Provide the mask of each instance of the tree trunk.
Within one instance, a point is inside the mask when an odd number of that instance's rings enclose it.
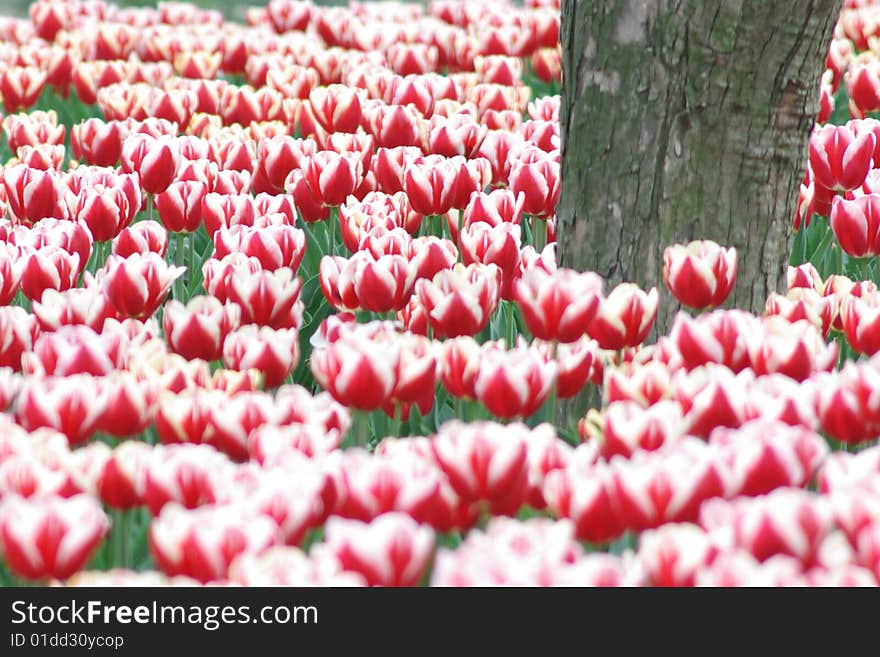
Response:
[[[841,0],[562,0],[563,94],[561,112],[562,140],[562,189],[558,212],[561,263],[568,267],[599,272],[611,286],[624,280],[662,289],[662,252],[667,244],[708,238],[738,249],[739,277],[729,304],[757,312],[768,294],[781,286],[790,251],[791,221],[805,164],[807,142],[816,115],[820,75]],[[656,329],[665,333],[678,306],[664,289]]]

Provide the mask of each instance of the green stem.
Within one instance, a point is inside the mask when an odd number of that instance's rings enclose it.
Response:
[[[541,220],[536,217],[531,217],[531,225],[535,248],[538,253],[541,253],[546,245],[546,226],[540,225]]]
[[[557,423],[558,383],[555,378],[546,403],[546,408],[545,421],[550,423],[555,427]],[[558,362],[558,343],[554,340],[551,344],[551,350],[552,358]]]
[[[352,430],[353,446],[366,448],[369,444],[371,436],[371,418],[369,412],[361,410],[355,410],[352,414]]]
[[[397,437],[401,437],[401,429],[403,410],[402,404],[396,404],[391,418],[390,429],[388,433],[389,436]]]
[[[507,326],[509,334],[509,344],[510,348],[514,348],[516,345],[516,339],[517,335],[515,315],[516,309],[513,301],[505,301],[507,322],[508,326]]]
[[[188,256],[188,260],[186,277],[187,281],[186,288],[186,293],[187,297],[192,296],[194,274],[196,267],[196,262],[197,258],[196,251],[196,246],[195,233],[189,233],[187,239],[189,248],[187,250]]]
[[[175,233],[175,264],[179,266],[185,266],[185,247],[184,243],[185,239],[185,234],[181,232]],[[184,302],[183,295],[183,290],[184,284],[183,277],[178,277],[173,284],[173,297],[179,301]]]
[[[327,255],[336,256],[336,225],[339,221],[338,214],[338,209],[334,208],[331,212],[330,216],[328,219],[328,252]]]
[[[117,568],[129,568],[128,547],[129,519],[129,513],[121,510],[114,509],[111,513],[112,521],[113,546],[112,555],[112,567]]]
[[[799,232],[799,235],[801,239],[801,258],[798,264],[802,264],[807,262],[807,251],[808,245],[807,232],[807,228],[804,224]]]

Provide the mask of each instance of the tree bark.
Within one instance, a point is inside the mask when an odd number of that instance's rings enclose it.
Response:
[[[790,251],[791,221],[805,164],[807,142],[816,115],[820,75],[841,0],[562,0],[563,91],[561,113],[562,141],[562,189],[558,212],[560,260],[564,266],[595,271],[607,278],[609,287],[624,280],[662,289],[657,330],[665,333],[678,306],[662,287],[662,249],[673,243],[707,238],[738,249],[739,277],[729,305],[758,311],[769,293],[781,287]]]

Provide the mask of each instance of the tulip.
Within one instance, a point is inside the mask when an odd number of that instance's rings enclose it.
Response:
[[[275,522],[264,516],[254,515],[243,507],[227,505],[213,506],[195,510],[187,510],[175,505],[168,505],[151,524],[149,536],[150,550],[159,568],[168,575],[186,575],[203,582],[225,579],[230,563],[239,555],[245,553],[260,553],[277,542]]]
[[[826,345],[819,330],[804,319],[791,323],[780,317],[771,316],[763,321],[762,330],[749,336],[749,353],[752,366],[758,375],[774,372],[784,374],[796,380],[803,381],[814,372],[831,370],[837,362],[837,344]]]
[[[734,545],[749,552],[760,561],[764,561],[776,555],[786,555],[795,558],[808,568],[817,558],[820,543],[830,530],[831,520],[829,511],[822,500],[803,490],[788,488],[781,488],[767,495],[754,498],[739,498],[731,502],[715,500],[703,506],[700,513],[700,524],[710,532],[723,530],[731,533]]]
[[[374,410],[382,407],[389,401],[396,386],[400,347],[391,337],[380,335],[373,339],[361,332],[356,331],[345,335],[324,348],[313,350],[310,360],[312,372],[317,382],[341,404],[363,410]]]
[[[828,337],[834,320],[839,314],[838,302],[836,296],[823,296],[811,288],[795,288],[790,290],[786,296],[779,295],[775,293],[768,295],[765,305],[764,316],[779,315],[791,322],[806,320],[820,330],[824,338]]]
[[[481,222],[470,224],[461,234],[460,239],[462,259],[466,265],[475,262],[497,265],[502,272],[502,288],[500,293],[502,298],[511,299],[511,291],[520,261],[520,227],[510,223],[504,223],[494,226]]]
[[[398,450],[373,456],[361,449],[347,450],[340,462],[338,481],[340,495],[335,513],[344,517],[368,522],[385,513],[396,511],[407,514],[418,522],[429,522],[445,476],[430,459],[424,458],[413,451]]]
[[[521,278],[513,282],[513,296],[521,310],[528,330],[535,338],[569,343],[577,341],[584,336],[599,309],[602,296],[603,280],[592,272],[580,273],[563,268],[550,274],[537,267],[523,273]]]
[[[362,309],[380,313],[400,310],[406,305],[412,293],[415,273],[404,256],[396,255],[384,255],[376,259],[369,251],[359,251],[349,260],[340,257],[326,256],[321,260],[319,275],[322,291],[332,306],[342,310],[353,310]]]
[[[171,288],[172,283],[186,271],[185,267],[169,266],[159,254],[155,253],[134,254],[125,258],[110,255],[102,279],[104,292],[117,311],[124,316],[139,318],[151,316],[164,301]]]
[[[447,118],[437,115],[433,116],[428,123],[427,134],[427,145],[430,152],[446,157],[461,156],[470,158],[475,156],[488,130],[486,127],[476,122],[474,118],[467,114],[459,113]]]
[[[214,395],[201,398],[201,403],[208,406],[208,423],[204,436],[208,443],[238,461],[243,461],[248,458],[247,439],[250,432],[271,420],[275,411],[272,397],[263,392],[240,392],[230,395],[214,390]]]
[[[855,257],[871,256],[880,254],[880,194],[872,193],[849,200],[839,197],[835,197],[831,210],[830,221],[831,228],[841,247],[849,255]]]
[[[421,149],[413,146],[399,146],[395,147],[386,147],[378,148],[371,161],[371,170],[375,175],[380,189],[387,194],[394,194],[403,191],[405,173],[407,166],[410,162],[422,159]]]
[[[385,255],[393,255],[408,256],[411,251],[412,237],[405,229],[398,227],[390,229],[383,226],[377,226],[366,232],[362,232],[358,244],[358,251],[367,251],[375,260]]]
[[[487,194],[481,193],[473,194],[463,212],[463,220],[465,225],[470,225],[477,222],[485,222],[492,226],[496,226],[505,223],[519,224],[521,222],[525,200],[525,195],[521,193],[516,195],[508,189],[494,189]]]
[[[616,500],[611,473],[606,465],[596,463],[596,452],[585,445],[577,448],[571,456],[566,467],[549,472],[546,476],[543,488],[543,495],[549,508],[559,517],[570,519],[574,524],[576,535],[579,539],[594,542],[602,542],[614,539],[623,532],[622,521],[616,509]]]
[[[312,140],[295,139],[285,135],[261,140],[258,146],[257,156],[259,171],[264,175],[269,187],[267,191],[280,192],[284,190],[284,184],[291,171],[301,168],[304,157],[313,156],[316,152],[316,143]]]
[[[23,354],[31,351],[33,345],[39,334],[39,327],[35,318],[20,306],[2,306],[0,310],[0,367],[10,367],[15,371],[21,371]]]
[[[168,239],[167,231],[159,222],[148,220],[139,222],[120,231],[118,235],[112,241],[112,254],[124,258],[137,253],[141,254],[154,253],[164,257],[167,251]]]
[[[203,280],[203,285],[206,291],[223,303],[229,300],[229,286],[233,274],[239,271],[245,271],[253,274],[260,273],[263,269],[259,260],[254,257],[248,257],[241,253],[232,253],[219,260],[214,258],[208,258],[202,266]]]
[[[243,482],[237,484],[242,490],[234,494],[259,514],[272,520],[277,526],[280,540],[289,545],[299,545],[310,528],[323,524],[324,494],[329,478],[316,464],[304,458],[299,461],[289,460],[281,467],[265,470],[257,468],[242,471]]]
[[[415,271],[415,280],[422,279],[432,280],[437,273],[444,270],[451,270],[455,265],[458,259],[458,250],[452,241],[431,235],[414,238],[409,244],[409,253],[410,265]]]
[[[167,230],[175,233],[186,232],[194,232],[202,223],[202,203],[208,191],[208,187],[204,182],[185,180],[181,180],[170,184],[165,190],[155,195],[154,202],[162,223]]]
[[[163,316],[163,328],[168,346],[176,353],[188,359],[218,360],[221,356],[224,342],[229,332],[238,327],[240,319],[240,309],[234,304],[223,304],[212,296],[196,296],[185,305],[178,301],[172,300],[165,304]]]
[[[856,137],[851,127],[827,125],[816,130],[810,138],[809,159],[815,182],[828,189],[842,191],[855,189],[863,183],[871,167],[876,138],[872,132],[866,132]]]
[[[493,183],[508,182],[510,175],[511,169],[517,158],[515,154],[524,143],[523,137],[519,134],[500,130],[490,130],[487,134],[478,150],[478,155],[489,161],[491,169]],[[525,205],[525,192],[520,190]],[[515,197],[519,197],[520,193],[514,193]]]
[[[40,300],[46,290],[65,291],[75,286],[77,277],[83,264],[78,254],[72,254],[57,246],[44,246],[37,250],[22,255],[20,259],[21,275],[21,291],[30,300]]]
[[[310,423],[279,426],[266,424],[252,431],[248,437],[248,450],[252,459],[263,465],[282,460],[290,452],[299,452],[310,458],[326,455],[340,448],[343,434],[333,428],[328,431],[319,425]]]
[[[338,206],[358,187],[363,175],[360,161],[351,154],[339,154],[332,151],[322,151],[302,159],[302,179],[317,203],[327,206]]]
[[[287,98],[307,99],[313,89],[319,86],[319,76],[315,70],[306,66],[292,64],[282,68],[269,68],[266,72],[265,84],[270,87],[280,92]]]
[[[555,361],[549,359],[534,346],[527,347],[523,344],[509,351],[491,349],[483,352],[480,358],[479,367],[474,384],[474,389],[477,398],[493,415],[501,418],[528,417],[537,411],[547,398],[555,382],[557,367]]]
[[[296,547],[273,547],[258,555],[250,554],[243,554],[236,558],[230,566],[228,576],[230,581],[243,586],[315,586],[354,587],[367,585],[365,579],[356,573],[342,570],[342,566],[334,556],[326,552],[309,556]]]
[[[276,403],[280,415],[277,421],[281,424],[312,424],[323,428],[327,432],[334,431],[344,433],[351,427],[351,419],[348,410],[342,405],[333,400],[332,396],[327,393],[312,394],[304,387],[297,385],[288,385],[280,388],[276,393]]]
[[[393,417],[398,414],[395,405],[401,405],[400,417],[409,418],[411,405],[416,403],[422,416],[426,416],[433,406],[437,376],[437,363],[436,352],[432,343],[422,336],[404,334],[401,338],[401,348],[395,388],[392,394],[393,406],[386,406],[385,411]]]
[[[476,335],[488,324],[489,318],[497,306],[500,289],[501,271],[494,265],[475,264],[466,267],[460,264],[451,269],[439,271],[431,281],[422,279],[417,282],[415,290],[419,300],[425,308],[430,326],[437,336],[452,337],[463,335]]]
[[[98,118],[91,118],[71,127],[71,145],[74,156],[88,164],[98,166],[114,166],[120,161],[122,150],[122,141],[127,132],[120,122],[113,121],[105,122]]]
[[[6,563],[15,575],[30,580],[42,580],[50,578],[66,579],[85,566],[89,558],[109,530],[109,521],[97,502],[88,495],[77,495],[69,498],[53,497],[28,499],[12,496],[5,498],[0,509],[0,540]]]
[[[82,188],[70,208],[72,216],[78,221],[87,226],[95,241],[104,242],[112,240],[131,223],[140,208],[140,190],[137,186],[137,178],[132,176],[131,181],[136,192],[135,201],[133,205],[122,185],[109,188],[99,185]]]
[[[8,306],[18,291],[21,279],[22,269],[19,263],[19,254],[18,249],[8,243],[0,247],[0,306]]]
[[[155,421],[159,388],[155,383],[148,380],[141,381],[129,372],[117,372],[106,379],[106,406],[97,426],[98,430],[117,438],[137,435],[147,430]]]
[[[2,122],[2,127],[7,136],[9,150],[14,153],[22,146],[37,146],[42,144],[63,145],[66,132],[66,128],[64,124],[59,125],[57,114],[53,109],[47,112],[39,111],[7,115]]]
[[[453,160],[435,156],[430,156],[419,163],[412,162],[406,167],[403,180],[403,187],[415,210],[424,215],[439,215],[447,212],[453,207],[455,182],[458,174],[458,168]]]
[[[249,226],[253,226],[256,215],[255,198],[247,194],[229,194],[207,193],[203,199],[201,212],[203,221],[209,236],[213,236],[222,226],[227,228],[239,224]]]
[[[658,302],[657,288],[652,288],[647,294],[632,283],[622,283],[613,289],[609,295],[600,302],[597,313],[590,323],[587,331],[591,338],[596,339],[602,349],[620,349],[639,345],[645,340],[656,318]]]
[[[671,374],[668,368],[661,362],[651,361],[641,366],[626,362],[623,367],[607,368],[605,372],[604,385],[604,400],[609,404],[618,401],[636,401],[645,408],[658,402],[662,399],[671,397],[673,392]]]
[[[630,458],[636,450],[653,451],[678,440],[684,436],[685,427],[680,406],[673,401],[661,401],[646,409],[633,401],[613,402],[604,408],[601,415],[592,411],[580,422],[578,427],[583,439],[592,438],[598,442],[600,451],[607,460],[617,454]]]
[[[367,121],[370,132],[374,137],[380,149],[396,149],[400,147],[413,147],[422,145],[425,128],[425,122],[420,113],[414,106],[403,104],[380,104],[364,107],[363,114]],[[389,193],[393,193],[400,190],[385,184],[385,180],[377,174],[380,184],[380,188]]]
[[[561,54],[558,47],[537,49],[532,55],[531,63],[536,76],[545,83],[560,83],[562,79],[562,67]]]
[[[2,172],[5,195],[11,217],[20,222],[32,223],[47,217],[66,219],[68,214],[66,206],[63,201],[63,190],[59,176],[55,171],[43,171],[31,168],[24,163],[5,167]]]
[[[687,245],[675,245],[664,250],[664,261],[663,278],[667,286],[679,302],[686,306],[698,309],[719,306],[729,295],[735,282],[737,265],[735,248],[725,249],[713,242],[705,240],[692,242]]]
[[[228,489],[234,466],[225,455],[206,445],[173,445],[156,447],[142,465],[144,469],[142,487],[143,502],[155,518],[166,505],[191,509],[201,506],[212,506],[220,501],[222,490]]]
[[[601,354],[596,341],[584,337],[576,342],[558,344],[556,352],[557,370],[556,393],[558,398],[565,399],[573,397],[580,393],[589,382],[602,382],[602,367]]]
[[[229,299],[241,307],[241,324],[256,324],[273,328],[297,328],[301,322],[302,304],[299,299],[303,281],[294,275],[290,269],[280,269],[274,272],[261,269],[253,272],[246,269],[236,269],[229,278],[226,292]],[[219,297],[215,290],[214,295]]]
[[[732,477],[729,482],[730,494],[754,496],[769,493],[775,488],[788,486],[801,487],[808,485],[829,451],[820,435],[803,427],[793,427],[780,422],[758,420],[747,423],[738,429],[718,428],[710,436],[710,443],[724,448],[725,456]]]
[[[96,429],[99,421],[106,407],[106,396],[101,380],[87,375],[73,375],[64,377],[29,377],[23,386],[15,405],[17,421],[30,431],[45,427],[58,431],[66,436],[71,444],[78,444],[88,439]]]
[[[165,138],[157,139],[145,134],[132,134],[124,139],[122,150],[122,169],[127,172],[135,172],[139,174],[141,186],[148,193],[157,194],[166,190],[176,176],[180,160],[178,145],[173,140]]]
[[[525,199],[524,204],[524,211],[529,214],[540,217],[546,217],[554,214],[560,191],[560,172],[559,163],[547,158],[534,162],[519,161],[511,165],[509,177],[510,187],[514,194],[518,195],[522,193]]]
[[[495,513],[513,514],[526,499],[528,476],[527,447],[528,429],[523,425],[500,425],[488,422],[466,424],[456,421],[450,421],[443,425],[431,445],[435,459],[448,478],[455,491],[466,501],[482,501],[488,503]]]
[[[407,515],[399,513],[387,513],[368,524],[355,520],[332,518],[327,522],[325,543],[326,549],[336,556],[344,569],[361,574],[370,586],[415,586],[426,573],[434,548],[434,532],[428,527],[418,524]]]
[[[443,342],[439,357],[439,368],[441,380],[448,393],[454,397],[472,399],[476,399],[475,382],[479,369],[482,346],[469,336],[461,336]]]
[[[46,374],[62,377],[77,374],[90,374],[96,376],[102,376],[122,367],[125,361],[128,340],[122,335],[111,331],[99,334],[85,325],[61,327],[50,333],[44,333],[34,342],[33,351],[25,357],[23,364],[29,373]]]
[[[297,329],[274,329],[264,326],[248,325],[230,333],[226,336],[223,346],[223,361],[226,366],[239,371],[256,370],[262,374],[265,387],[272,388],[280,385],[296,366],[299,354]]]
[[[715,540],[698,526],[686,524],[670,524],[658,529],[645,532],[640,536],[638,558],[646,572],[651,586],[673,586],[682,587],[694,585],[697,574],[712,563],[722,549]]]
[[[35,105],[47,81],[47,74],[38,68],[29,66],[6,66],[0,75],[0,95],[3,99],[4,105],[8,113],[13,113],[19,110],[26,110]]]
[[[880,109],[880,63],[872,59],[858,60],[852,63],[846,76],[846,85],[847,95],[853,107],[863,116]],[[859,116],[854,111],[853,116]]]
[[[614,459],[610,466],[613,472],[615,494],[621,521],[629,528],[639,530],[652,528],[668,522],[692,522],[697,519],[701,504],[707,499],[721,496],[725,493],[724,472],[714,458],[712,450],[696,439],[682,439],[664,450],[636,453],[630,460]]]
[[[753,316],[738,310],[718,310],[695,318],[683,313],[676,314],[670,334],[670,342],[674,347],[685,368],[692,369],[708,363],[722,364],[736,373],[749,366],[748,340],[749,336],[759,330],[759,323]]]

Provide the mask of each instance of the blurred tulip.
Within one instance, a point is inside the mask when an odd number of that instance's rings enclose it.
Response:
[[[98,503],[88,495],[77,495],[70,498],[52,497],[26,500],[15,496],[5,497],[1,505],[0,540],[6,563],[14,574],[27,580],[66,579],[85,566],[89,558],[109,530],[109,522]]]

